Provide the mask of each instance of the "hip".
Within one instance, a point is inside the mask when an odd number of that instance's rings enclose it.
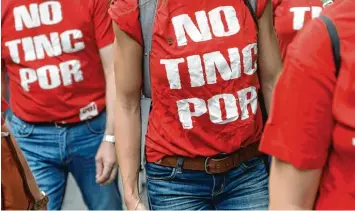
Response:
[[[202,171],[208,174],[219,174],[228,172],[238,167],[243,163],[251,159],[264,156],[267,160],[267,156],[262,153],[258,150],[259,146],[259,141],[258,141],[245,146],[242,146],[238,149],[231,153],[219,153],[213,156],[206,157],[202,156],[188,157],[172,155],[168,155],[163,157],[154,163],[161,166],[170,167],[179,167],[183,169],[191,170],[196,171]]]
[[[13,96],[11,96],[10,100],[11,110],[21,119],[27,122],[32,123],[59,123],[63,124],[70,123],[79,123],[93,118],[99,115],[105,108],[105,96],[103,93],[102,95],[82,97],[66,101],[62,99],[54,98],[56,99],[49,99],[46,101],[53,101],[43,103],[44,100],[40,99],[29,102],[27,100],[19,99]]]

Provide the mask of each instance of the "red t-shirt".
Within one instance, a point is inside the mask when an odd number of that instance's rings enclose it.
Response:
[[[23,0],[12,1],[8,0],[2,0],[2,31],[7,33],[2,33],[1,38],[2,58],[5,62],[7,71],[10,79],[9,84],[11,95],[10,104],[15,114],[25,121],[36,122],[52,121],[57,122],[78,122],[96,115],[105,108],[105,78],[99,53],[99,49],[111,44],[114,39],[111,20],[107,12],[107,1],[99,0],[76,1],[68,0],[55,1]]]
[[[274,12],[274,25],[276,33],[277,33],[282,57],[284,59],[286,54],[287,46],[290,44],[297,33],[307,22],[313,18],[318,17],[323,8],[321,0],[272,0]]]
[[[147,161],[154,162],[166,155],[178,155],[190,157],[199,156],[211,156],[220,153],[230,153],[245,145],[260,139],[262,124],[261,112],[257,100],[257,95],[259,84],[256,72],[257,46],[256,26],[248,9],[242,1],[228,0],[213,1],[209,0],[168,0],[159,4],[153,28],[152,50],[150,57],[150,63],[152,90],[152,107],[146,139],[146,145]],[[138,18],[139,14],[136,0],[114,1],[109,12],[119,27],[139,43],[142,44],[142,34]],[[267,0],[259,0],[257,9],[259,18],[264,10]]]
[[[300,169],[315,169],[324,168],[317,200],[315,205],[317,209],[332,209],[336,210],[349,209],[355,209],[355,70],[355,33],[354,28],[348,25],[355,25],[355,2],[351,0],[343,0],[324,10],[323,14],[330,18],[335,24],[340,38],[341,53],[341,70],[337,80],[335,76],[335,68],[331,46],[331,42],[325,24],[318,19],[311,22],[298,34],[288,49],[283,72],[276,86],[271,114],[265,129],[261,145],[261,150],[291,164]]]

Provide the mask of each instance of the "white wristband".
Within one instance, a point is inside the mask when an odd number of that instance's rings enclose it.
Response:
[[[111,143],[115,143],[115,136],[111,135],[105,135],[103,139],[103,141],[110,142]]]

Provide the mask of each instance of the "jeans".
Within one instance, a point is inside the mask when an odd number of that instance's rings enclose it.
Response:
[[[33,173],[37,181],[39,188],[47,194],[49,198],[48,210],[60,210],[64,197],[68,172],[72,174],[81,191],[85,203],[90,210],[118,210],[122,209],[122,203],[120,194],[118,188],[118,179],[109,185],[101,186],[95,182],[96,171],[95,162],[95,156],[102,140],[105,127],[106,113],[103,112],[95,118],[70,127],[58,127],[51,125],[30,124],[22,120],[16,116],[10,111],[7,119],[10,124],[12,132],[16,138],[19,145],[22,150]]]
[[[152,210],[262,210],[268,208],[268,174],[265,167],[263,157],[257,157],[243,163],[237,168],[226,173],[211,175],[201,171],[184,170],[179,166],[175,168],[165,167],[152,163],[146,163],[148,196],[149,205]]]

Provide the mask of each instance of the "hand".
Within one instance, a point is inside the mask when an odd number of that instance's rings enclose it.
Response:
[[[129,210],[147,210],[142,200],[139,199],[139,197],[135,197],[131,196],[132,197],[126,197],[125,195],[125,203],[128,211]]]
[[[43,206],[40,210],[48,210],[47,207],[47,205]]]
[[[96,181],[98,184],[105,185],[110,183],[116,178],[118,170],[117,167],[117,162],[115,146],[114,144],[104,141],[103,140],[96,155]]]

